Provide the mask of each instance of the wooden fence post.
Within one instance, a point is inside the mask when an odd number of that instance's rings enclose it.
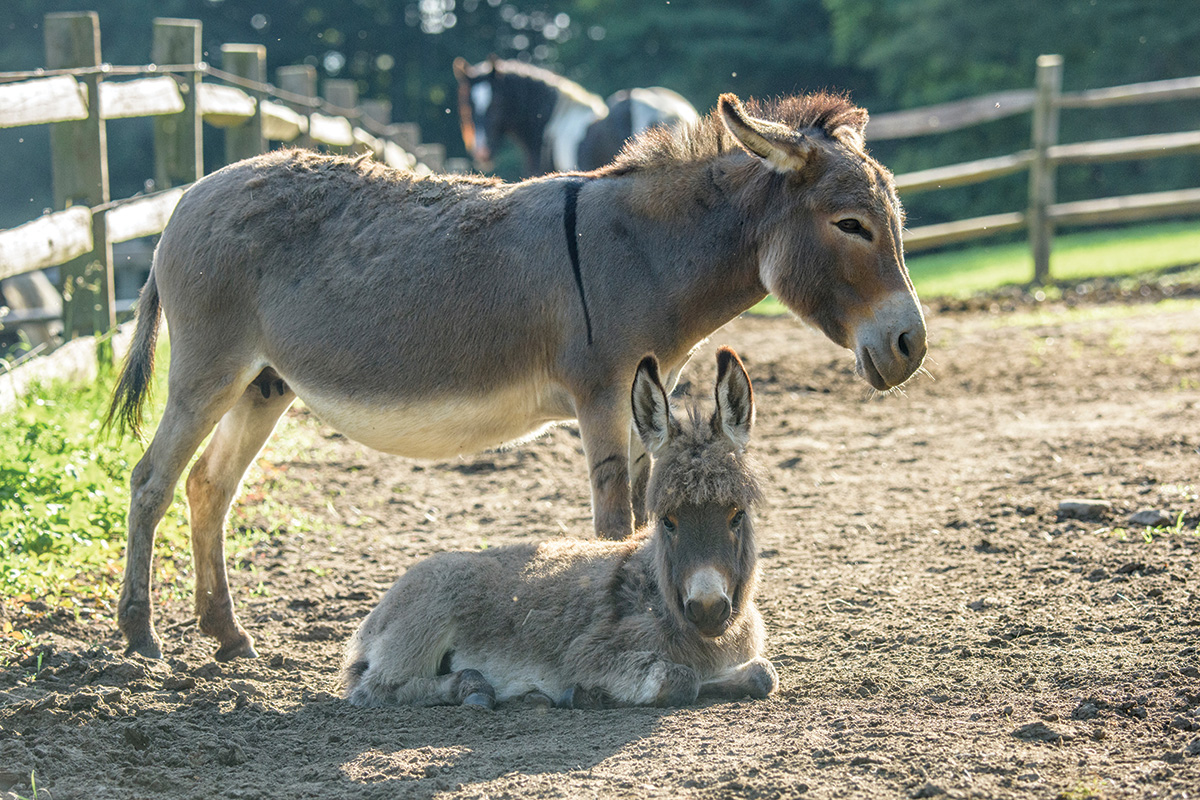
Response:
[[[1042,55],[1037,58],[1036,95],[1032,118],[1032,146],[1034,157],[1030,166],[1027,219],[1029,241],[1034,263],[1033,283],[1043,285],[1050,281],[1050,260],[1054,226],[1048,215],[1048,208],[1055,203],[1055,165],[1048,157],[1049,148],[1057,144],[1059,128],[1059,102],[1061,94],[1063,59],[1058,55]]]
[[[164,189],[193,182],[203,176],[203,149],[202,118],[199,112],[197,98],[201,75],[197,70],[176,75],[185,108],[180,114],[154,116],[155,176],[156,189]],[[200,20],[157,18],[153,20],[151,62],[160,65],[198,64],[202,59],[202,29]]]
[[[244,123],[225,129],[225,145],[226,163],[231,163],[265,152],[267,144],[263,134],[261,105],[266,96],[260,91],[245,89],[256,101],[254,115]],[[263,45],[237,44],[222,44],[221,49],[223,70],[239,77],[261,84],[266,83],[266,51]]]
[[[357,83],[353,80],[341,79],[328,79],[324,81],[324,98],[330,104],[348,113],[352,113],[357,109],[358,99]],[[331,146],[329,148],[330,152],[339,153],[347,153],[352,151],[353,147]],[[352,126],[355,124],[355,118],[348,117]]]
[[[315,100],[317,93],[317,76],[315,67],[308,65],[292,65],[278,68],[276,72],[276,82],[279,88],[286,92]],[[315,148],[315,143],[306,130],[295,142],[298,147]],[[290,104],[293,110],[305,116],[306,120],[310,119],[313,109],[312,105],[303,106],[296,104]]]
[[[51,148],[54,203],[59,210],[73,205],[100,206],[110,201],[108,174],[105,121],[101,118],[99,101],[100,73],[80,77],[87,89],[88,118],[77,121],[56,123],[51,126]],[[105,332],[115,326],[112,250],[106,231],[106,215],[103,211],[92,215],[93,251],[60,266],[60,288],[64,301],[64,338]],[[56,69],[100,66],[101,60],[99,17],[95,12],[48,13],[43,20],[47,69]]]

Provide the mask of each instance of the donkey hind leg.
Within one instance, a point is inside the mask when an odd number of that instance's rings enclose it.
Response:
[[[465,669],[434,677],[416,677],[404,679],[397,683],[388,682],[386,675],[368,668],[359,681],[348,693],[347,698],[352,704],[363,706],[376,706],[389,704],[410,705],[424,707],[444,705],[461,705],[492,710],[495,704],[495,690],[479,671],[472,669]]]
[[[778,676],[774,667],[766,658],[756,657],[734,668],[724,675],[703,684],[700,688],[700,696],[707,697],[733,699],[749,696],[755,699],[763,699],[773,693],[778,686]]]
[[[153,611],[149,592],[155,530],[173,498],[174,490],[188,461],[220,418],[235,402],[244,385],[225,380],[215,387],[198,379],[189,383],[175,376],[187,374],[178,351],[172,357],[173,370],[164,413],[150,445],[132,473],[125,574],[118,609],[118,625],[127,642],[127,654],[135,652],[150,658],[161,658],[161,642],[153,627]]]
[[[246,388],[236,403],[220,420],[209,444],[191,470],[186,483],[195,569],[195,608],[201,631],[216,638],[220,645],[215,657],[219,662],[239,657],[257,657],[253,641],[236,620],[227,580],[224,541],[224,521],[246,470],[271,434],[281,416],[295,398],[295,394],[280,380],[260,386],[257,381]]]
[[[607,394],[595,398],[578,410],[578,420],[588,466],[592,492],[592,505],[595,531],[601,537],[615,540],[628,538],[632,531],[629,467],[629,433],[631,422],[628,399],[623,396],[619,400]]]

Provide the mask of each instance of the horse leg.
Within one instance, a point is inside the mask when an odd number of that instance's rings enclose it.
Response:
[[[273,431],[280,417],[293,401],[296,395],[281,382],[260,387],[256,382],[247,387],[236,403],[220,420],[209,444],[191,470],[186,483],[195,569],[195,608],[201,631],[216,638],[220,645],[215,657],[219,662],[239,657],[257,657],[252,638],[236,620],[227,580],[224,541],[224,521],[245,472]]]
[[[761,657],[757,657],[734,668],[720,678],[707,682],[700,687],[700,696],[730,699],[737,699],[748,695],[755,699],[764,699],[778,688],[778,678],[776,670],[769,661]]]
[[[150,445],[132,472],[126,563],[122,591],[118,606],[118,625],[127,642],[126,654],[136,652],[149,658],[162,658],[161,642],[153,627],[153,610],[149,592],[155,532],[173,497],[175,487],[188,461],[219,419],[234,402],[238,392],[227,379],[219,387],[205,386],[199,379],[188,383],[180,376],[187,373],[176,353],[172,359],[172,371],[166,408]]]
[[[629,537],[632,531],[629,467],[629,433],[631,424],[629,403],[623,392],[619,398],[609,394],[600,395],[579,409],[578,418],[581,436],[589,469],[595,530],[600,537],[617,540]]]

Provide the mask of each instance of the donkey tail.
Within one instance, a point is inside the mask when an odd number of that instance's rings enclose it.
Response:
[[[115,424],[119,434],[123,436],[128,431],[141,441],[144,408],[150,394],[156,346],[159,331],[161,307],[153,267],[140,294],[136,314],[136,326],[133,340],[117,385],[114,391],[112,402],[101,427],[102,432],[108,430]]]

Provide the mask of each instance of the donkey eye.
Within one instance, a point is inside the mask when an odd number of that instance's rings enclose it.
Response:
[[[739,528],[745,517],[745,512],[742,510],[738,510],[733,516],[730,521],[730,530]]]
[[[873,238],[872,234],[862,225],[860,221],[854,218],[844,218],[833,223],[842,231],[846,233],[860,236],[870,242]]]
[[[663,527],[670,533],[674,533],[676,530],[676,525],[674,521],[669,517],[664,516],[661,520]]]

